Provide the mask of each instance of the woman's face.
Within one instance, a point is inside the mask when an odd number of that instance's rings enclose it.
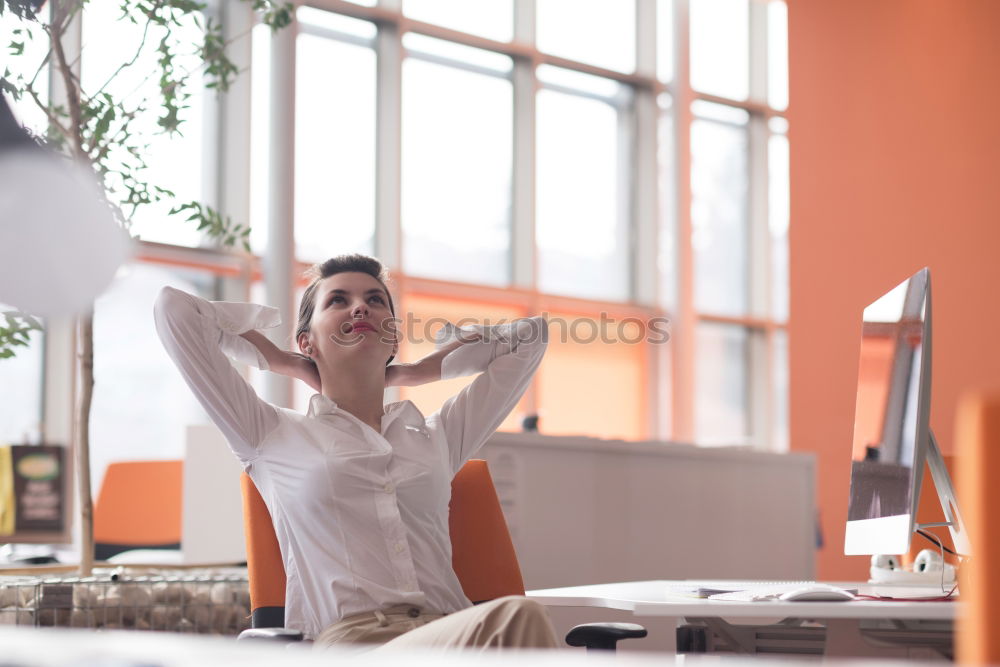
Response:
[[[324,279],[317,285],[313,315],[307,344],[313,347],[312,357],[321,362],[357,361],[367,358],[383,367],[396,350],[396,324],[389,306],[389,297],[381,283],[370,275],[360,272],[342,272]],[[300,339],[300,348],[305,348]]]

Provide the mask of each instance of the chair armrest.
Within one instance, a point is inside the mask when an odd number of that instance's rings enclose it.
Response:
[[[623,639],[632,638],[643,638],[648,634],[645,628],[639,625],[630,623],[589,623],[576,626],[567,633],[565,640],[569,646],[584,646],[589,650],[616,650],[617,642]]]
[[[266,628],[252,628],[242,631],[237,638],[239,640],[247,640],[280,642],[284,643],[299,642],[303,641],[303,632],[289,628],[271,627]]]

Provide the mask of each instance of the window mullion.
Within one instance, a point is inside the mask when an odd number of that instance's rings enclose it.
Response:
[[[631,297],[640,305],[655,307],[658,301],[657,288],[660,283],[657,276],[659,218],[658,187],[659,174],[657,160],[659,110],[654,87],[634,89],[632,116],[634,123],[627,145],[632,147],[633,158],[630,171],[632,207],[631,262]],[[646,437],[662,437],[660,414],[663,410],[665,393],[659,370],[662,366],[661,351],[644,341],[647,348],[644,358],[645,398],[645,423],[642,427]],[[637,73],[656,78],[656,0],[638,0],[636,16]]]
[[[535,223],[535,177],[536,101],[538,85],[535,75],[535,62],[515,59],[513,75],[513,153],[511,235],[511,280],[513,286],[525,289],[535,289],[536,282]]]
[[[252,55],[252,42],[250,35],[254,22],[253,9],[244,3],[222,0],[221,13],[227,56],[243,74],[236,77],[225,93],[218,96],[218,106],[214,114],[206,110],[205,127],[217,127],[219,139],[209,145],[209,150],[215,152],[215,159],[206,164],[205,174],[215,172],[218,176],[216,185],[219,211],[224,216],[229,216],[239,224],[248,224],[250,219],[251,113],[251,78],[249,72]],[[216,100],[216,95],[206,95],[207,100]]]
[[[691,204],[691,129],[693,118],[691,104],[695,97],[690,85],[689,0],[674,0],[674,11],[674,117],[675,207],[677,242],[677,311],[674,315],[671,340],[672,362],[672,424],[674,441],[694,441],[695,351],[694,344],[696,324],[696,314],[694,308],[694,267],[693,262]]]
[[[748,141],[749,153],[749,236],[750,295],[751,315],[770,320],[773,310],[771,299],[771,266],[768,215],[768,135],[767,118],[765,114],[751,112]],[[750,436],[756,447],[771,448],[774,438],[773,409],[773,388],[770,380],[772,361],[772,334],[769,327],[761,332],[752,334],[753,343],[748,347],[751,390],[749,394]],[[767,104],[767,3],[750,2],[749,17],[749,91],[751,100]]]
[[[514,41],[530,45],[534,48],[536,33],[536,0],[514,0]]]
[[[396,24],[380,24],[377,37],[376,128],[376,207],[375,252],[391,269],[401,272],[402,262],[401,193],[401,181],[402,63],[403,53],[400,30]]]
[[[283,323],[279,326],[268,330],[266,335],[277,345],[283,347],[285,339],[291,336],[295,314],[293,269],[294,265],[295,107],[297,21],[293,20],[289,26],[271,34],[270,114],[269,139],[271,145],[268,169],[269,206],[268,211],[268,244],[264,259],[264,269],[267,302],[280,310]],[[291,407],[293,403],[293,386],[291,378],[270,373],[265,375],[265,399],[280,406]]]
[[[64,317],[46,319],[43,354],[43,426],[42,441],[76,443],[74,408],[77,398],[77,383],[75,358],[77,345],[75,318]],[[62,40],[63,49],[69,62],[77,61],[72,67],[75,76],[80,77],[82,61],[82,17],[79,11],[66,28]],[[54,65],[49,64],[49,99],[54,106],[68,107],[66,90],[61,77],[57,76]]]
[[[767,36],[767,21],[768,3],[750,0],[749,5],[749,52],[748,56],[749,70],[749,100],[767,105],[767,75],[768,71],[767,56],[768,45]]]

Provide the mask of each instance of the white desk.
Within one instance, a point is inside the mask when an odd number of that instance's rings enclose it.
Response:
[[[737,652],[749,652],[753,643],[748,637],[769,628],[787,629],[795,626],[788,619],[822,622],[825,633],[808,652],[819,650],[827,655],[877,655],[895,657],[939,657],[941,648],[950,642],[951,626],[961,609],[959,602],[857,601],[835,602],[793,602],[775,601],[746,603],[685,597],[673,591],[709,583],[723,589],[723,582],[674,581],[659,580],[592,585],[529,591],[528,596],[550,607],[599,607],[628,611],[637,617],[668,617],[700,623],[724,635]],[[858,588],[859,593],[915,597],[933,594],[923,589],[838,583],[841,587]],[[889,623],[892,627],[882,630],[874,629],[880,623]],[[872,638],[882,646],[872,647]]]

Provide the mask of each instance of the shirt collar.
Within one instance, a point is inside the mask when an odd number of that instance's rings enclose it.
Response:
[[[339,408],[336,402],[322,394],[316,393],[310,398],[307,413],[307,417],[317,417],[328,414],[334,414]],[[385,405],[385,417],[394,419],[401,414],[409,406],[413,406],[414,411],[420,416],[422,422],[422,414],[411,401],[406,400],[390,403]]]
[[[331,399],[320,393],[316,393],[310,399],[307,414],[308,417],[317,417],[322,415],[335,413],[338,408],[337,404]]]

